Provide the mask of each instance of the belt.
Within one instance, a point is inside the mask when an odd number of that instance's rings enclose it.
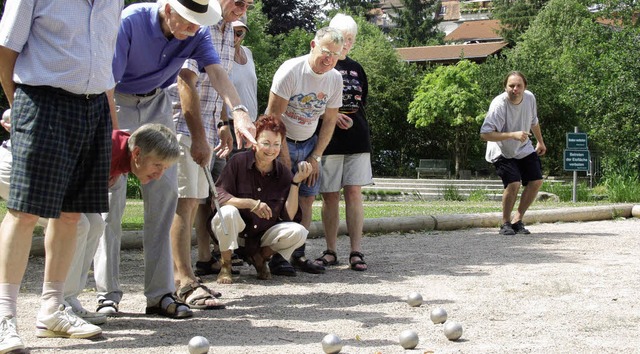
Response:
[[[63,89],[49,86],[38,86],[22,85],[24,86],[28,86],[55,94],[71,97],[77,99],[88,100],[92,100],[100,96],[104,95],[104,93],[94,94],[77,94],[67,91]]]
[[[141,97],[149,97],[155,95],[159,92],[160,88],[156,88],[149,92],[140,94],[133,94],[134,96]]]
[[[312,135],[312,136],[304,140],[297,140],[291,139],[287,137],[286,140],[288,142],[290,142],[296,144],[301,144],[306,142],[310,140],[315,135]]]

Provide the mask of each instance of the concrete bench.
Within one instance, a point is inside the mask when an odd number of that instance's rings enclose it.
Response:
[[[419,179],[421,175],[433,177],[442,176],[450,179],[450,168],[449,170],[450,160],[434,159],[419,159],[419,165],[416,169],[417,173],[417,178]]]

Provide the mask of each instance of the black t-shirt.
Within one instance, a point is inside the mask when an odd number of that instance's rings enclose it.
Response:
[[[337,62],[335,69],[340,72],[343,78],[343,105],[339,111],[349,116],[353,121],[353,126],[346,130],[340,128],[336,126],[331,140],[323,154],[328,155],[363,153],[371,153],[370,132],[364,108],[367,102],[368,88],[368,83],[366,75],[361,65],[348,57]]]

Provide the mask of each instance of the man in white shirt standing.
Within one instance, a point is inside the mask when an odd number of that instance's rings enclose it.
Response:
[[[516,70],[507,75],[504,81],[505,92],[494,98],[480,131],[480,135],[483,140],[488,141],[487,147],[486,160],[494,164],[497,173],[503,181],[504,189],[502,200],[503,214],[503,222],[500,229],[500,235],[530,234],[522,220],[525,213],[534,200],[542,183],[541,163],[539,157],[546,153],[546,149],[539,124],[535,97],[530,91],[526,90],[527,84],[525,76]],[[512,219],[511,214],[521,185],[525,186],[517,210]],[[532,132],[537,142],[535,149],[530,139]]]

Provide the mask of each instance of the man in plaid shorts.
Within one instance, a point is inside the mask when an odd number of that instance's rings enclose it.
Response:
[[[75,250],[77,224],[81,213],[100,213],[108,210],[108,186],[112,125],[107,97],[103,92],[114,87],[111,63],[114,54],[117,32],[123,1],[73,0],[63,2],[7,0],[0,26],[0,81],[11,106],[11,139],[14,156],[7,212],[0,228],[0,353],[25,349],[16,329],[17,298],[29,256],[33,231],[39,217],[51,218],[45,237],[46,256],[42,297],[36,321],[36,336],[87,338],[100,334],[102,329],[84,321],[63,305],[64,284]]]

